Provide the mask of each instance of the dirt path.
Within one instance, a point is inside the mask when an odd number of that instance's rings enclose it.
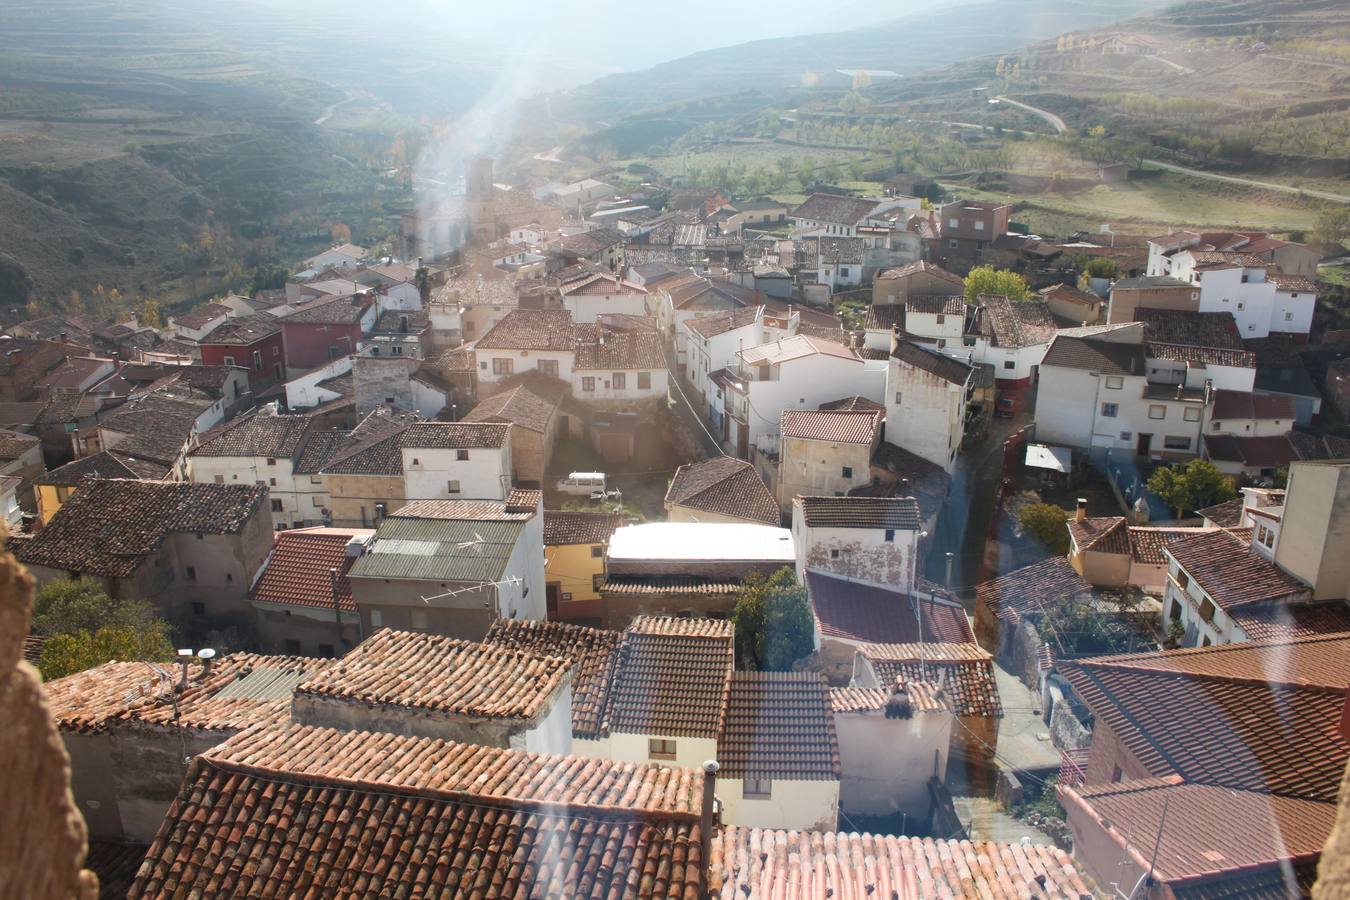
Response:
[[[1003,96],[997,96],[993,99],[1025,110],[1043,119],[1058,133],[1064,133],[1068,127],[1062,118],[1046,110]]]

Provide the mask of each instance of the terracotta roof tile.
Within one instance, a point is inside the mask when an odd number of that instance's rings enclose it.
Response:
[[[936,351],[904,340],[893,349],[890,356],[909,366],[925,371],[953,384],[965,385],[972,375],[972,367]]]
[[[283,328],[288,325],[353,325],[359,323],[375,301],[374,292],[363,291],[353,294],[316,302],[297,309],[281,319]]]
[[[1267,420],[1271,419],[1284,420],[1292,424],[1294,416],[1294,401],[1292,397],[1262,394],[1222,389],[1214,389],[1213,394],[1213,408],[1211,412],[1211,419],[1258,419]]]
[[[77,486],[87,478],[105,479],[110,478],[159,480],[167,473],[167,469],[157,464],[135,459],[109,451],[103,451],[96,454],[79,459],[49,471],[34,482],[42,485]]]
[[[1071,518],[1067,524],[1075,549],[1079,552],[1091,551],[1108,554],[1125,555],[1130,553],[1127,520],[1123,517],[1090,517],[1080,521]]]
[[[1308,592],[1306,586],[1263,557],[1225,529],[1211,529],[1168,545],[1167,551],[1194,582],[1199,585],[1222,609]]]
[[[814,193],[789,213],[790,218],[847,225],[852,226],[864,219],[880,205],[880,201],[834,194]]]
[[[266,457],[292,459],[297,453],[313,424],[312,417],[301,415],[269,415],[261,412],[239,418],[213,429],[202,436],[200,443],[189,456],[206,457]]]
[[[293,727],[247,732],[197,757],[146,858],[130,894],[138,897],[207,896],[422,896],[431,887],[444,896],[632,897],[639,900],[691,900],[700,891],[702,863],[695,803],[701,789],[702,773],[573,757],[560,757],[375,733]]]
[[[829,356],[851,360],[859,360],[857,353],[840,343],[844,339],[841,331],[838,340],[821,339],[801,334],[740,351],[738,354],[747,366],[770,365],[777,365],[797,359],[816,355]]]
[[[475,350],[510,350],[573,351],[575,347],[572,314],[567,310],[516,309],[509,313],[475,344]]]
[[[1059,333],[1051,342],[1040,365],[1072,368],[1109,375],[1144,375],[1145,369],[1143,349],[1140,345],[1068,336]]]
[[[1229,501],[1197,510],[1197,514],[1211,521],[1220,528],[1229,528],[1236,527],[1242,522],[1244,505],[1244,499],[1240,496]]]
[[[1093,892],[1068,855],[1057,848],[1036,843],[1010,844],[836,832],[776,831],[727,826],[715,837],[711,851],[710,894],[721,900],[881,900],[914,897],[1035,897],[1050,900],[1077,900]]]
[[[873,304],[868,306],[864,325],[864,329],[870,331],[884,331],[888,332],[898,329],[903,335],[906,321],[906,309],[904,304]]]
[[[1343,601],[1335,600],[1324,603],[1298,604],[1279,603],[1266,606],[1241,607],[1230,611],[1229,615],[1252,642],[1285,641],[1298,638],[1326,635],[1350,631],[1350,610]]]
[[[576,346],[576,356],[574,369],[583,371],[602,370],[649,370],[664,369],[666,365],[663,339],[659,333],[619,331],[602,327],[597,340],[579,340]]]
[[[629,626],[618,653],[608,715],[609,731],[651,735],[699,737],[715,739],[722,733],[734,661],[732,628],[729,622],[711,620],[639,617]]]
[[[1015,302],[1003,295],[980,295],[979,300],[992,331],[994,346],[1005,348],[1022,348],[1049,343],[1055,336],[1057,328],[1046,300],[1037,298]]]
[[[1350,675],[1350,635],[1342,634],[1262,644],[1238,644],[1097,658],[1059,665],[1063,674],[1100,721],[1106,723],[1134,758],[1154,776],[1177,775],[1187,781],[1335,803],[1350,747],[1338,729]]]
[[[572,702],[572,731],[575,738],[595,738],[601,733],[613,672],[613,658],[623,637],[622,632],[594,628],[558,622],[521,621],[497,619],[483,642],[536,654],[567,659],[573,665]]]
[[[684,320],[684,327],[705,338],[710,338],[738,328],[744,327],[758,323],[763,315],[763,306],[751,306],[711,315],[699,316]]]
[[[940,685],[955,716],[1002,717],[1003,711],[994,673],[992,657],[973,642],[954,643],[863,644],[858,650],[869,662],[879,682],[889,685],[901,677],[909,681],[924,681]]]
[[[917,294],[907,296],[903,304],[906,312],[936,315],[944,315],[964,319],[966,308],[966,299],[963,293],[949,294]]]
[[[1154,565],[1167,565],[1165,549],[1177,541],[1185,539],[1196,534],[1195,529],[1185,528],[1156,528],[1129,526],[1128,533],[1130,552],[1133,560],[1138,563]]]
[[[275,533],[271,554],[260,577],[250,592],[250,599],[256,602],[333,609],[334,601],[330,570],[336,569],[338,575],[336,591],[339,606],[343,611],[356,612],[348,574],[356,557],[347,553],[348,544],[355,538],[368,538],[375,533],[373,529],[344,529],[317,527]]]
[[[1267,273],[1267,280],[1275,284],[1280,291],[1317,293],[1319,289],[1315,281],[1304,276],[1287,274],[1273,267]]]
[[[42,530],[16,549],[16,556],[25,564],[115,578],[130,576],[170,533],[238,534],[257,512],[267,496],[267,488],[250,484],[205,484],[107,479],[90,481],[72,495]]]
[[[479,500],[422,500],[409,503],[391,513],[388,518],[433,519],[454,521],[515,522],[528,520],[537,513],[537,507],[529,505],[527,498],[515,504],[511,503],[507,501]],[[538,492],[520,492],[527,494]]]
[[[725,721],[717,749],[722,775],[732,778],[759,778],[789,780],[839,780],[840,760],[829,690],[823,676],[817,673],[765,672],[735,672],[732,677]]]
[[[676,472],[665,498],[666,503],[717,514],[747,519],[775,526],[781,522],[781,511],[753,464],[727,456],[723,456],[681,466]]]
[[[788,409],[781,414],[780,433],[783,438],[824,441],[834,443],[864,444],[871,445],[882,415],[874,410],[852,412],[794,409]]]
[[[395,706],[445,714],[503,719],[532,719],[540,713],[567,679],[571,663],[561,658],[537,655],[493,645],[479,644],[433,635],[384,629],[369,637],[334,665],[297,686],[296,696]]]
[[[208,335],[200,341],[201,346],[247,346],[280,333],[281,329],[279,321],[268,315],[251,315],[230,318],[220,324]]]
[[[809,527],[842,528],[862,528],[917,531],[922,525],[918,501],[913,497],[823,496],[798,496],[793,503],[801,507],[805,524]]]
[[[479,402],[463,417],[462,422],[484,422],[503,423],[542,433],[548,429],[549,424],[556,415],[563,400],[562,394],[544,390],[540,378],[521,381]]]
[[[724,581],[696,576],[672,575],[632,576],[612,575],[600,586],[599,591],[602,595],[730,595],[737,594],[743,589],[739,581]]]
[[[882,587],[853,581],[814,570],[807,570],[806,583],[817,628],[823,636],[858,642],[881,644],[906,644],[922,640],[947,643],[973,642],[975,638],[964,610],[959,604],[935,600],[924,600]],[[917,617],[921,608],[922,631]]]
[[[623,517],[617,513],[600,513],[545,510],[543,516],[544,542],[545,546],[577,544],[605,544],[616,528],[623,524]]]
[[[853,396],[821,404],[819,408],[823,411],[857,412],[877,411],[884,418],[886,410],[884,405],[873,400],[859,396]]]
[[[1083,579],[1062,556],[1044,560],[976,586],[977,602],[995,611],[999,618],[1015,622],[1024,614],[1037,611],[1038,605],[1061,601],[1092,593],[1092,585]]]

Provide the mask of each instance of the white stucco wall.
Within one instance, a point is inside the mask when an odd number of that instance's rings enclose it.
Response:
[[[840,798],[840,782],[833,780],[773,780],[768,798],[743,796],[744,784],[743,779],[718,776],[715,792],[722,805],[722,820],[724,824],[758,828],[834,831],[837,827]]]
[[[293,475],[291,459],[277,457],[273,465],[268,465],[268,457],[235,457],[193,456],[188,458],[189,480],[198,483],[214,483],[218,475],[222,484],[248,484],[260,482],[268,487],[267,507],[274,527],[291,528],[297,521],[309,525],[322,524],[322,510],[331,506],[327,478],[318,474]],[[272,501],[281,501],[281,511],[272,510]]]
[[[624,314],[638,316],[646,315],[647,294],[642,292],[625,291],[617,293],[595,294],[572,293],[563,296],[563,306],[572,312],[574,321],[579,324],[594,323],[601,314]]]
[[[567,755],[572,753],[571,715],[572,711],[572,688],[569,682],[558,694],[553,705],[542,719],[521,735],[512,735],[511,746],[531,752]]]
[[[717,759],[717,742],[713,739],[663,735],[634,734],[614,732],[609,737],[609,753],[612,760],[700,769],[705,761]],[[672,760],[652,758],[649,753],[649,742],[652,738],[676,741],[676,758]]]
[[[762,435],[778,436],[782,412],[786,409],[816,409],[823,403],[855,395],[881,402],[878,389],[881,385],[866,377],[863,361],[818,354],[785,362],[778,367],[778,380],[746,382],[750,406],[747,416],[751,443],[757,445]]]
[[[965,387],[950,382],[924,370],[903,364],[892,356],[888,361],[885,403],[887,408],[886,427],[886,441],[909,451],[950,471],[960,447],[964,429]]]
[[[488,384],[494,384],[516,374],[538,369],[540,360],[555,361],[558,368],[556,377],[565,381],[572,381],[575,356],[574,351],[554,351],[487,349],[475,352],[479,363],[478,382]],[[511,359],[512,370],[510,374],[495,374],[493,361],[497,359]]]
[[[889,815],[901,813],[916,821],[925,821],[931,806],[927,785],[929,777],[945,778],[949,746],[954,718],[949,712],[919,712],[907,720],[886,718],[883,710],[834,714],[844,777],[840,786],[840,806],[846,815]]]
[[[472,448],[467,450],[469,460],[457,461],[457,450],[405,447],[402,451],[405,486],[405,496],[408,501],[430,499],[481,499],[504,500],[510,488],[511,458],[509,438],[502,448]],[[452,495],[448,489],[450,479],[459,481],[461,492]]]

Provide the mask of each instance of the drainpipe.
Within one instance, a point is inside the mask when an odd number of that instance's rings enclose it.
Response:
[[[712,834],[714,821],[715,794],[717,775],[721,765],[715,760],[708,760],[703,763],[702,768],[705,775],[700,815],[701,867],[704,873],[709,873],[711,864],[710,857]]]
[[[338,572],[336,566],[329,569],[330,577],[331,594],[335,616],[336,641],[334,645],[335,652],[339,652],[343,644],[343,637],[338,585]]]

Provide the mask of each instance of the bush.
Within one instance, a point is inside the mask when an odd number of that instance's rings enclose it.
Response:
[[[98,584],[83,580],[60,579],[43,586],[35,597],[32,633],[47,640],[38,666],[45,679],[49,679],[84,670],[111,660],[131,661],[135,660],[164,661],[173,659],[174,650],[169,626],[146,601],[111,598]]]
[[[752,576],[746,579],[732,615],[736,631],[736,647],[741,669],[769,671],[789,671],[794,663],[810,654],[814,646],[812,615],[806,589],[798,583],[792,568],[784,567],[768,577]]]
[[[1051,555],[1064,555],[1068,553],[1069,543],[1067,524],[1068,514],[1063,508],[1048,503],[1038,502],[1025,505],[1019,513],[1018,520],[1023,530],[1035,538]]]

